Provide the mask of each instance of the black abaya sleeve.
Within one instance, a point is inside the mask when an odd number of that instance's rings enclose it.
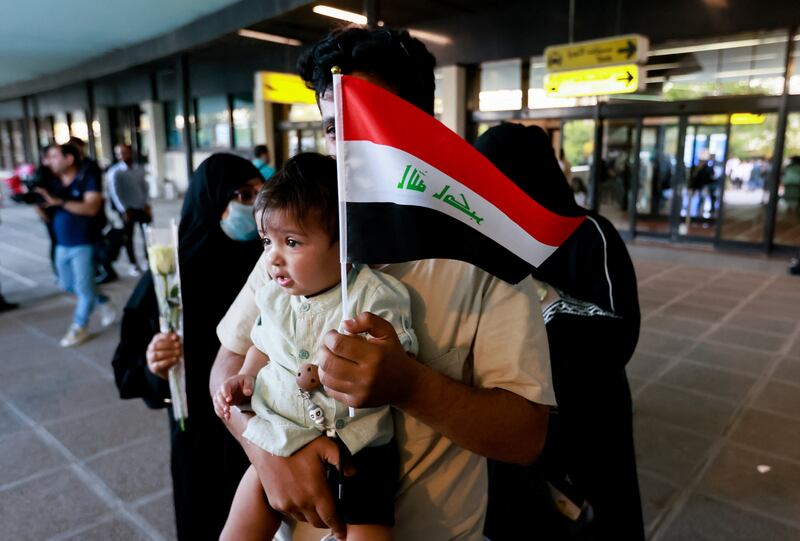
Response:
[[[120,342],[113,357],[112,364],[116,384],[122,399],[142,398],[150,408],[163,408],[167,406],[165,400],[170,396],[168,382],[155,375],[148,369],[146,361],[146,349],[154,335],[159,332],[158,321],[157,302],[151,276],[149,272],[141,278],[124,309],[121,327]]]

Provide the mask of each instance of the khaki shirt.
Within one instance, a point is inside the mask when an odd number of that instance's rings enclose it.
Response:
[[[382,270],[398,279],[408,288],[411,298],[413,326],[419,342],[419,361],[448,376],[476,387],[505,389],[539,404],[555,405],[547,339],[534,281],[529,277],[516,285],[510,285],[469,264],[451,260],[422,260],[389,265]],[[481,540],[487,500],[487,472],[485,458],[463,449],[412,416],[394,409],[395,437],[400,448],[400,486],[396,500],[396,523],[394,534],[397,540]],[[217,329],[221,345],[243,355],[250,346],[249,332],[258,311],[255,302],[255,292],[266,280],[264,261],[260,261]],[[319,539],[324,532],[301,524],[293,539]]]

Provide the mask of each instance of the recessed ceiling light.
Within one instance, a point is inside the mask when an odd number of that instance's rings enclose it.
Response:
[[[409,29],[408,31],[411,36],[419,39],[440,45],[448,45],[452,43],[452,39],[448,36],[431,32],[426,31]]]
[[[249,38],[292,46],[298,46],[302,45],[302,42],[298,40],[281,36],[256,31],[245,29],[238,30],[238,35]]]
[[[348,11],[343,10],[329,6],[323,5],[318,5],[313,8],[314,13],[334,18],[351,22],[356,24],[363,25],[367,25],[367,17],[363,15]]]

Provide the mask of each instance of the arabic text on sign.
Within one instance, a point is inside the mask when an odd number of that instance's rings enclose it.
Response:
[[[625,63],[646,63],[649,46],[649,42],[646,37],[636,34],[632,34],[605,39],[551,46],[545,49],[545,59],[547,71],[553,72]]]
[[[628,93],[636,92],[639,88],[640,79],[638,66],[634,65],[617,66],[546,74],[544,81],[544,86],[548,96],[559,97],[573,97]]]

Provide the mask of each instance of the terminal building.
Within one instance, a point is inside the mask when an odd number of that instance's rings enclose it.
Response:
[[[541,2],[327,0],[321,2],[249,0],[170,1],[142,0],[122,8],[80,0],[67,4],[47,0],[44,8],[16,2],[8,19],[23,22],[0,37],[0,50],[15,61],[0,76],[0,179],[20,165],[39,161],[41,146],[76,136],[88,142],[88,151],[104,166],[112,164],[114,144],[132,144],[136,159],[147,164],[152,195],[172,196],[185,190],[190,171],[212,152],[232,152],[249,156],[255,144],[267,143],[276,166],[298,151],[325,150],[314,96],[293,73],[302,50],[337,25],[352,23],[410,29],[437,57],[436,115],[443,123],[470,141],[492,125],[505,121],[539,125],[546,130],[569,172],[578,201],[610,218],[624,235],[762,251],[796,250],[800,243],[800,187],[782,174],[791,157],[800,155],[800,4],[795,0],[680,0],[670,1],[580,0]],[[632,92],[603,94],[603,89],[565,90],[573,81],[559,70],[569,66],[572,52],[588,39],[600,44],[623,43],[609,64],[635,65],[636,75],[622,71],[611,76],[634,88]],[[698,186],[694,176],[702,166],[713,169],[712,182]]]

